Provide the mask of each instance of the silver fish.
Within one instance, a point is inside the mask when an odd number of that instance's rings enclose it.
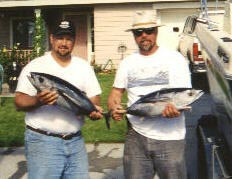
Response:
[[[150,93],[142,97],[126,109],[127,113],[132,115],[146,117],[153,117],[158,116],[162,114],[162,112],[167,104],[170,103],[174,104],[177,109],[181,111],[182,110],[189,109],[191,104],[201,97],[204,93],[202,90],[198,90],[191,88],[171,88],[167,89],[161,89],[161,90]]]
[[[80,115],[88,115],[92,112],[94,111],[98,111],[94,105],[89,99],[84,92],[79,89],[70,83],[58,77],[49,74],[36,72],[31,72],[30,75],[32,76],[27,76],[32,85],[38,90],[36,91],[41,91],[45,89],[54,90],[56,90],[59,95],[55,105],[61,109],[64,110]],[[108,119],[107,117],[106,122],[107,128],[109,128]],[[104,113],[103,116],[108,115],[108,113]]]

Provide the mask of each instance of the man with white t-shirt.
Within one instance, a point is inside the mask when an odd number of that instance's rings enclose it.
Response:
[[[56,91],[47,89],[39,92],[32,86],[27,76],[30,76],[30,72],[40,72],[45,73],[62,78],[86,93],[89,98],[96,106],[99,112],[93,112],[88,116],[93,119],[98,119],[102,118],[102,109],[100,106],[100,99],[101,89],[94,72],[87,61],[78,57],[71,55],[74,46],[76,33],[75,28],[70,21],[61,21],[56,27],[50,36],[51,51],[45,55],[37,58],[33,60],[24,67],[19,77],[18,83],[15,96],[15,103],[17,110],[26,111],[25,121],[26,125],[25,138],[25,152],[27,160],[28,178],[32,179],[47,178],[45,179],[66,178],[74,178],[87,179],[89,178],[88,169],[88,159],[84,141],[81,135],[81,128],[84,123],[84,116],[72,113],[58,108],[53,105],[56,101],[58,95]]]
[[[187,88],[191,87],[191,80],[188,65],[185,59],[180,53],[163,48],[158,46],[156,42],[157,41],[158,29],[161,25],[157,23],[155,16],[152,12],[148,11],[135,12],[134,20],[131,28],[127,30],[133,33],[135,41],[138,46],[139,50],[123,59],[118,68],[112,90],[108,99],[108,106],[114,120],[119,120],[123,119],[123,114],[126,112],[121,105],[121,100],[124,92],[127,91],[128,97],[128,107],[143,95],[165,88],[175,88],[182,87]],[[142,179],[152,179],[156,173],[162,179],[183,179],[187,178],[184,155],[185,141],[185,133],[186,133],[184,113],[177,110],[174,105],[170,103],[166,107],[162,113],[162,116],[156,117],[140,117],[131,115],[127,115],[129,127],[125,142],[123,162],[124,166],[124,172],[125,178]]]

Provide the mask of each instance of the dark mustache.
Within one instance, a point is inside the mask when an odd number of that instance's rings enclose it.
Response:
[[[150,43],[150,40],[144,38],[142,39],[141,39],[140,43],[143,43],[145,41],[149,41]]]
[[[60,45],[62,46],[59,46],[59,48],[63,48],[68,49],[68,47],[64,45]]]

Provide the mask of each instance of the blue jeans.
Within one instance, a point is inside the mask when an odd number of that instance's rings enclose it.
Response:
[[[147,138],[139,134],[132,129],[129,129],[126,139],[124,149],[124,155],[123,159],[124,169],[124,174],[126,179],[153,179],[157,171],[157,173],[160,179],[185,179],[187,178],[184,153],[185,144],[185,140],[168,141],[164,141]]]
[[[25,134],[25,152],[27,160],[28,174],[28,179],[89,179],[88,168],[88,158],[84,142],[82,136],[76,136],[69,140],[64,140],[60,138],[56,137],[48,136],[29,130],[31,129],[26,129]]]

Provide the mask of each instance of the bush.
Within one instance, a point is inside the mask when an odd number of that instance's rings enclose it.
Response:
[[[9,84],[13,80],[17,79],[23,67],[27,62],[29,58],[29,54],[27,55],[25,55],[24,51],[19,49],[18,50],[18,45],[16,45],[11,49],[6,49],[6,47],[3,47],[0,51],[0,64],[2,65],[4,72],[4,78],[3,80],[4,82]]]

